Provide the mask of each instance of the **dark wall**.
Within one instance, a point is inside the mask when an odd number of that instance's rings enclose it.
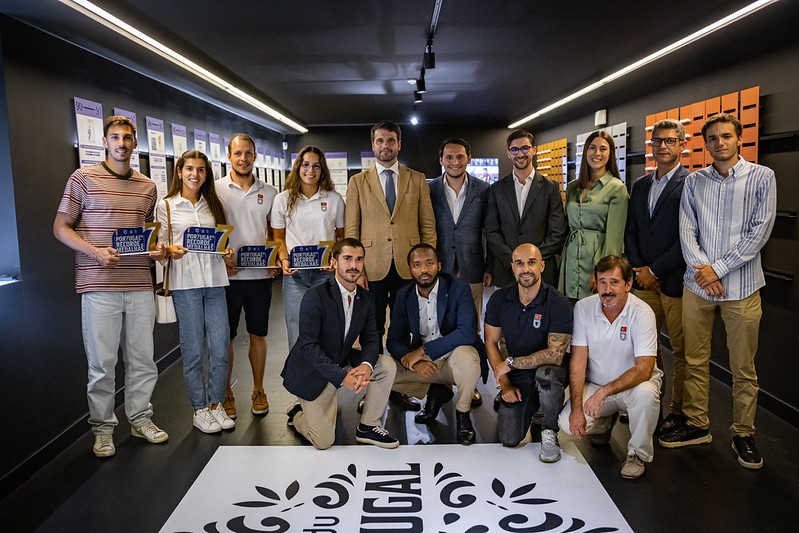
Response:
[[[167,130],[172,122],[225,135],[244,130],[276,150],[283,139],[277,134],[8,18],[0,17],[6,98],[0,106],[7,106],[12,176],[0,173],[0,189],[4,194],[13,187],[20,254],[21,282],[0,287],[0,348],[3,364],[0,374],[0,388],[6,401],[14,404],[17,414],[6,411],[3,426],[13,429],[13,438],[2,439],[0,458],[0,477],[6,485],[17,481],[29,465],[45,456],[38,452],[50,449],[63,432],[78,435],[89,429],[84,420],[87,410],[85,394],[87,370],[81,335],[80,298],[74,291],[73,252],[54,239],[51,227],[67,178],[78,165],[73,97],[77,96],[100,102],[108,116],[115,106],[137,112],[141,147],[147,149],[145,115],[163,119]],[[178,344],[176,326],[155,326],[156,360],[173,351]],[[13,235],[12,226],[3,225],[2,232]],[[147,169],[147,160],[142,158],[143,171]],[[118,375],[117,388],[123,384]]]

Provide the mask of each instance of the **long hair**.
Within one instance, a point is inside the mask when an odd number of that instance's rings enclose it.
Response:
[[[615,154],[615,144],[611,135],[606,130],[598,130],[589,135],[584,144],[582,154],[580,172],[577,182],[579,189],[586,189],[590,182],[590,168],[587,161],[588,155],[588,148],[597,137],[600,137],[607,141],[609,148],[609,153],[608,162],[605,169],[610,172],[615,178],[620,178],[618,167]]]
[[[169,198],[179,195],[182,191],[182,182],[180,178],[180,173],[188,159],[200,159],[204,161],[206,172],[206,178],[200,189],[201,196],[205,198],[216,224],[227,224],[226,216],[223,205],[216,193],[215,189],[212,165],[205,154],[196,150],[190,150],[183,153],[176,162],[172,180],[166,197]]]
[[[302,148],[299,152],[286,179],[285,188],[289,193],[285,216],[287,219],[291,218],[291,214],[301,193],[301,187],[302,181],[299,174],[304,155],[310,152],[318,155],[321,167],[321,173],[318,184],[320,190],[332,191],[334,186],[324,153],[319,147],[309,145]]]

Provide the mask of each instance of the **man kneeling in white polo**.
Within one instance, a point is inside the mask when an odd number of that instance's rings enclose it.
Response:
[[[594,269],[598,293],[577,302],[574,312],[574,326],[570,367],[570,398],[560,415],[560,428],[575,436],[593,435],[591,441],[593,445],[607,444],[619,411],[628,412],[631,435],[628,445],[628,455],[621,468],[622,478],[633,479],[640,477],[645,471],[644,463],[653,461],[653,432],[657,423],[660,405],[660,389],[662,373],[655,365],[657,350],[657,332],[655,315],[648,305],[631,293],[633,270],[626,257],[610,255],[600,260]]]

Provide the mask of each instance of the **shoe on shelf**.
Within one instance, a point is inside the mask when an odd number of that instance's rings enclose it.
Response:
[[[755,444],[753,436],[733,436],[732,443],[732,447],[736,454],[738,459],[738,463],[743,467],[749,469],[759,469],[763,467],[764,462]]]
[[[226,394],[222,403],[226,413],[227,413],[228,417],[235,420],[237,416],[236,403],[235,397],[231,394],[230,396]]]
[[[419,402],[404,394],[398,392],[392,391],[389,396],[389,400],[400,406],[403,410],[414,411],[418,411],[422,408]]]
[[[541,445],[540,452],[538,457],[541,462],[548,463],[554,463],[560,460],[561,454],[559,443],[556,431],[549,429],[543,429],[541,432]]]
[[[253,391],[251,398],[252,400],[252,406],[251,410],[254,415],[266,415],[269,411],[269,404],[267,396],[264,391]]]
[[[95,456],[99,458],[111,457],[116,454],[116,449],[114,443],[112,434],[101,434],[99,435],[95,435],[95,440],[92,449]]]
[[[293,427],[294,427],[294,419],[297,414],[302,411],[302,407],[300,403],[295,403],[287,413],[287,425]]]
[[[169,437],[167,433],[162,430],[151,421],[150,421],[138,427],[131,427],[131,434],[135,437],[144,438],[151,443],[161,443],[167,441]]]
[[[454,397],[454,392],[447,386],[439,384],[431,384],[429,388],[424,408],[414,417],[415,423],[428,424],[434,422],[441,408]]]
[[[210,410],[213,416],[219,424],[222,429],[233,429],[235,426],[235,421],[230,418],[225,411],[223,406],[221,402],[216,404],[216,407],[211,407]]]
[[[678,425],[682,425],[687,422],[687,418],[683,415],[675,413],[670,413],[659,423],[656,429],[654,434],[659,436],[670,432],[675,429]]]
[[[658,437],[658,444],[666,448],[677,448],[692,445],[703,444],[712,442],[712,436],[709,430],[696,427],[687,423],[685,424],[676,426],[673,430]]]
[[[390,435],[388,431],[383,426],[366,426],[362,424],[359,424],[356,429],[356,441],[360,443],[371,444],[383,448],[391,449],[399,447],[399,441]]]
[[[481,392],[475,388],[475,389],[472,396],[471,403],[471,407],[479,407],[483,402],[483,398]]]
[[[467,445],[473,444],[475,441],[475,431],[472,424],[469,412],[462,413],[456,410],[456,439],[458,444]]]
[[[595,419],[595,424],[600,423],[608,424],[607,430],[590,436],[590,441],[592,446],[597,447],[605,446],[609,444],[611,439],[613,429],[616,423],[621,418],[618,412],[609,416]],[[603,418],[606,421],[602,422]]]
[[[620,472],[621,476],[625,479],[636,479],[645,473],[645,463],[634,453],[627,456],[626,460],[623,463]]]
[[[193,417],[193,425],[201,431],[208,434],[221,432],[222,427],[217,420],[208,407],[206,407],[201,409],[195,410]]]

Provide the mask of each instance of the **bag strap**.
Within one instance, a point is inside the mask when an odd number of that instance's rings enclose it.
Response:
[[[173,241],[172,236],[171,215],[170,206],[168,200],[164,199],[165,204],[166,208],[167,217],[168,233],[168,242],[171,247]],[[167,296],[169,295],[169,278],[171,267],[172,259],[170,258],[167,263],[165,271],[164,280],[164,295]]]

